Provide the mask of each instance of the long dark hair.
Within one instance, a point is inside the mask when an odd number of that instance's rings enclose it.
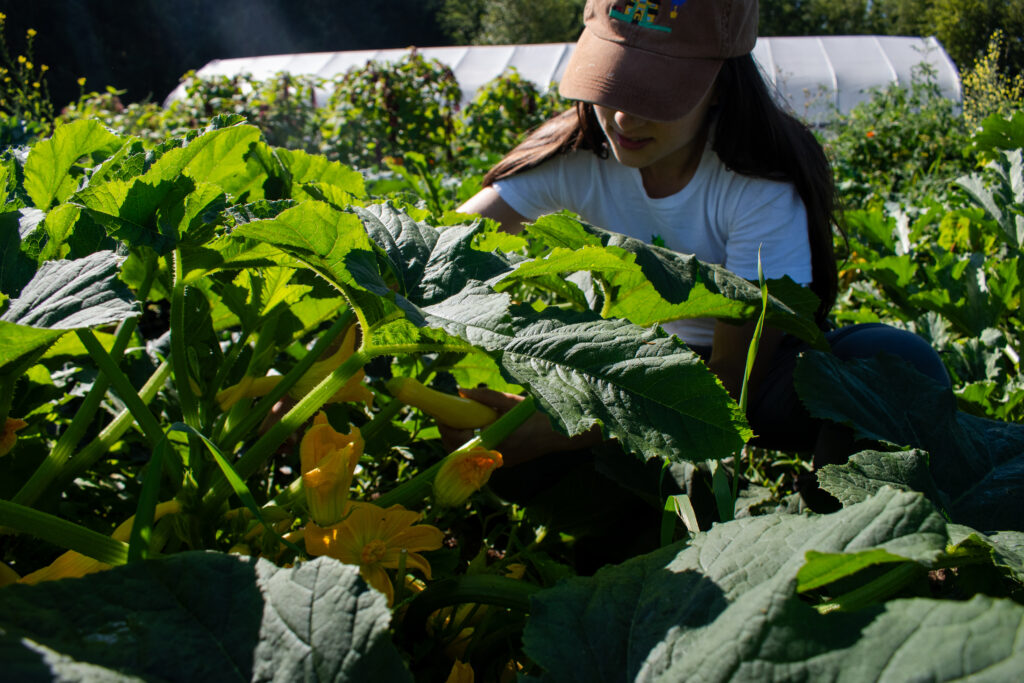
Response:
[[[737,173],[793,183],[806,207],[812,263],[812,289],[821,301],[815,316],[822,325],[837,297],[837,272],[833,244],[833,230],[839,228],[836,219],[836,194],[831,166],[821,146],[810,130],[794,116],[782,109],[772,95],[756,63],[750,55],[725,60],[717,81],[716,127],[712,147],[726,166]],[[573,108],[543,123],[484,176],[486,185],[537,166],[553,156],[579,149],[590,150],[602,157],[607,157],[608,149],[591,104],[575,102]]]

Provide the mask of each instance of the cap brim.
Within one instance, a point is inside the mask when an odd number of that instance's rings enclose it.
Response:
[[[689,113],[704,97],[712,86],[723,63],[723,59],[701,59],[670,57],[600,38],[584,28],[559,84],[559,92],[564,97],[600,105],[655,121],[672,121]]]

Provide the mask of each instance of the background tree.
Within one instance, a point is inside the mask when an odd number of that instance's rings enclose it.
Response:
[[[537,0],[530,2],[514,0],[445,0],[439,14],[439,21],[454,44],[520,44],[576,41],[582,27],[582,12],[586,0]]]
[[[934,26],[934,32],[954,61],[962,69],[966,69],[985,54],[990,39],[995,31],[1001,30],[1004,36],[1002,53],[999,66],[1005,74],[1018,74],[1024,72],[1024,0],[931,0],[931,6],[927,14],[928,22]]]

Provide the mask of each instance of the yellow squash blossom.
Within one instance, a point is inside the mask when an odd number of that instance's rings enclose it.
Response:
[[[3,428],[0,432],[0,457],[8,454],[13,448],[17,439],[16,432],[26,427],[28,423],[20,419],[7,417],[5,421]]]
[[[438,528],[428,525],[414,525],[421,517],[420,513],[410,511],[399,505],[383,508],[370,503],[352,502],[349,506],[349,514],[344,521],[323,529],[311,521],[306,525],[304,535],[306,550],[312,555],[325,555],[359,567],[361,576],[368,584],[386,595],[390,606],[393,602],[394,594],[392,583],[385,569],[397,569],[402,553],[406,552],[405,567],[421,571],[429,580],[431,575],[430,564],[418,553],[441,548],[444,535]]]
[[[328,358],[315,362],[287,393],[290,397],[297,400],[302,398],[332,372],[350,358],[355,350],[356,326],[352,324],[347,331],[338,349]],[[216,397],[221,410],[225,411],[243,398],[258,398],[271,392],[283,378],[281,374],[257,378],[247,376],[238,383],[219,392]],[[373,393],[364,385],[365,371],[361,369],[351,376],[347,383],[326,402],[330,403],[363,401],[367,406],[372,405]]]
[[[100,571],[110,569],[109,565],[74,551],[68,551],[56,559],[53,563],[21,578],[18,582],[26,584],[34,584],[44,581],[56,580],[66,578],[76,578]],[[165,515],[179,513],[182,507],[177,500],[157,504],[154,514],[154,523]],[[117,527],[111,535],[116,541],[129,542],[134,521],[134,515]]]
[[[502,465],[502,457],[500,453],[477,446],[465,451],[457,451],[448,455],[436,475],[434,481],[434,500],[440,506],[451,507],[460,505],[486,484],[494,470]]]
[[[14,570],[4,563],[0,562],[0,587],[1,587],[18,582],[20,577]]]
[[[341,521],[344,516],[350,488],[355,469],[363,452],[364,442],[358,429],[354,427],[349,434],[340,433],[330,425],[325,414],[321,412],[314,419],[313,424],[305,433],[300,444],[300,455],[303,487],[306,493],[307,504],[313,521],[322,526],[328,526]]]
[[[456,660],[448,677],[445,683],[474,683],[475,675],[471,665],[462,661]]]

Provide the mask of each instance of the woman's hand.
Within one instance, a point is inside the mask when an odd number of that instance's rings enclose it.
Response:
[[[580,449],[595,445],[601,441],[600,429],[596,427],[581,435],[570,438],[556,431],[546,415],[537,411],[522,425],[496,447],[503,457],[503,466],[513,466],[552,452]],[[487,405],[502,415],[517,405],[524,397],[483,388],[460,390],[461,395]],[[450,452],[475,436],[472,430],[460,430],[438,424],[443,443]]]

